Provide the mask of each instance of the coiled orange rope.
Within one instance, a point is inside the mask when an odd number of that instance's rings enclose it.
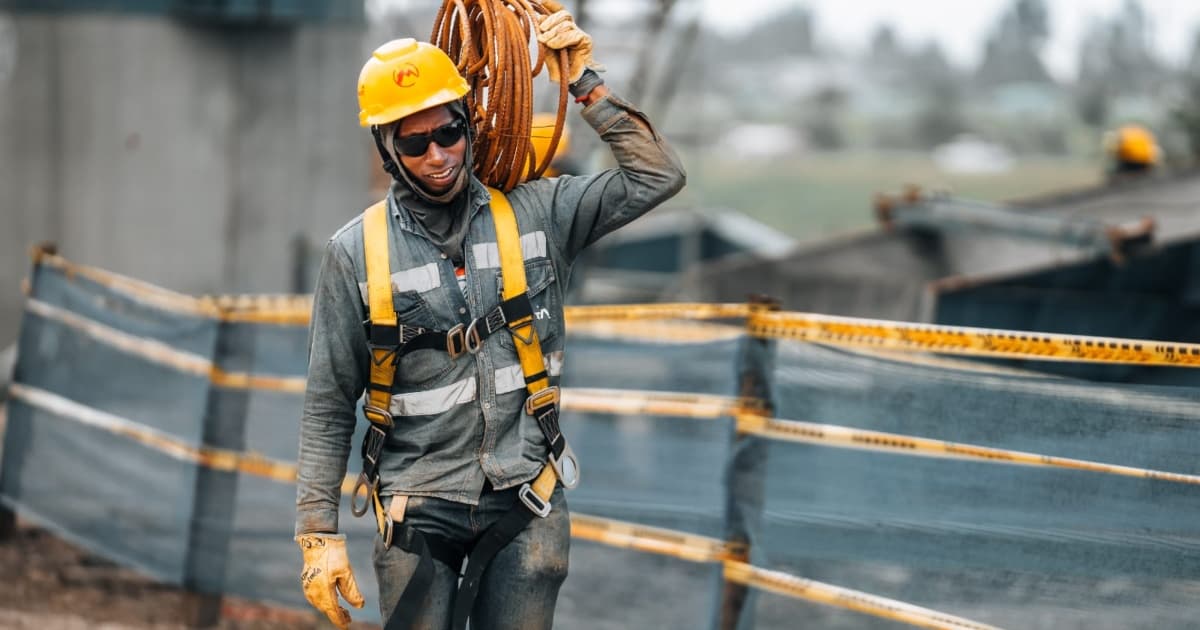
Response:
[[[530,55],[531,38],[535,35],[538,18],[563,8],[556,0],[445,0],[435,19],[431,40],[451,57],[472,88],[466,99],[474,132],[473,154],[475,175],[485,184],[507,192],[523,180],[541,177],[560,141],[568,99],[567,84],[560,83],[557,117],[547,156],[535,156],[531,143],[533,79],[544,66],[541,45],[535,60]],[[565,51],[558,51],[563,69],[568,67]]]

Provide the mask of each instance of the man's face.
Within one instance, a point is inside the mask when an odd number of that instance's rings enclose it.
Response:
[[[457,120],[445,106],[439,106],[415,113],[401,120],[397,128],[395,146],[400,160],[411,176],[427,190],[435,194],[445,193],[452,188],[459,176],[466,151],[465,133],[459,133],[457,141],[443,147],[438,140],[453,136],[451,129],[443,129]],[[412,152],[401,149],[405,143],[420,144],[418,138],[423,139],[428,145],[420,155],[408,155]]]

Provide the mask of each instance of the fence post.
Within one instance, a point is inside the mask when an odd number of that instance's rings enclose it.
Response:
[[[3,488],[3,455],[7,424],[7,383],[0,384],[4,388],[0,390],[0,488]],[[10,540],[16,535],[16,513],[0,502],[0,543]]]
[[[726,470],[726,539],[733,548],[745,550],[743,560],[748,561],[752,544],[760,529],[767,458],[767,443],[762,439],[737,433],[735,426],[730,461]],[[773,411],[770,375],[774,362],[774,341],[746,335],[739,353],[737,369],[739,396],[745,401],[760,407],[769,417]],[[746,628],[753,623],[753,592],[745,585],[723,582],[716,627],[720,630],[735,630],[746,620]],[[765,296],[752,296],[749,300],[751,312],[776,311],[780,309],[780,302]]]
[[[239,475],[236,471],[223,471],[200,465],[196,475],[184,573],[184,586],[189,592],[183,605],[183,615],[188,626],[195,628],[215,628],[220,620],[230,542],[234,525]],[[232,388],[211,384],[203,418],[202,443],[206,446],[240,452],[245,450],[245,433],[251,390],[247,388]],[[253,373],[256,340],[252,326],[222,320],[218,325],[213,362],[214,366],[226,372]]]
[[[16,513],[0,502],[0,543],[10,540],[16,535]],[[4,389],[0,391],[0,488],[3,488],[3,455],[7,424],[7,384],[3,384]]]

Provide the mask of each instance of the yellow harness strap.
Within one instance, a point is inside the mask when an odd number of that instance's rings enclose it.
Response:
[[[391,286],[386,199],[367,208],[363,217],[364,253],[367,281],[368,320],[371,327],[390,327],[398,331]],[[391,389],[395,377],[396,359],[394,347],[372,346],[369,349],[371,361],[364,415],[372,424],[371,429],[378,432],[374,439],[385,439],[394,422],[390,413]],[[373,479],[360,478],[359,483],[365,485],[374,506],[380,533],[386,536],[389,524],[379,496],[377,470]],[[360,510],[352,504],[359,494],[357,484],[351,506],[357,516],[366,511],[365,501]]]
[[[368,208],[363,215],[363,238],[367,283],[368,319],[373,342],[376,332],[390,330],[397,340],[395,344],[372,344],[369,349],[371,362],[364,414],[371,424],[367,439],[385,440],[394,423],[390,412],[391,392],[397,362],[396,347],[399,343],[399,327],[393,301],[390,273],[387,203],[384,199]],[[507,324],[513,336],[530,396],[526,404],[527,411],[558,403],[558,389],[551,387],[533,317],[529,315]],[[506,197],[498,190],[489,188],[492,195],[491,208],[497,231],[497,239],[504,282],[503,296],[505,300],[525,293],[527,288],[523,255],[515,215]],[[373,504],[380,532],[386,537],[392,525],[378,494],[377,460],[363,463],[372,469],[359,476],[352,499],[352,511],[357,515],[364,514],[369,504]],[[563,475],[547,464],[529,487],[547,507],[557,479]],[[358,506],[359,490],[364,490],[369,497]],[[569,457],[574,471],[573,452]]]
[[[491,210],[496,229],[503,282],[502,299],[507,300],[525,293],[527,289],[524,261],[515,214],[505,195],[498,190],[489,188],[492,195]],[[539,339],[533,326],[534,317],[530,315],[507,323],[516,340],[515,344],[523,372],[526,377],[539,374],[544,375],[534,381],[527,383],[527,391],[532,395],[550,386]]]
[[[557,405],[559,394],[557,387],[550,387],[549,375],[534,324],[533,314],[507,323],[512,334],[529,395],[525,407],[530,416],[547,405]],[[504,194],[497,189],[488,187],[491,197],[490,209],[496,230],[503,282],[502,300],[507,300],[524,294],[527,290],[524,260],[516,217],[511,205]],[[570,471],[565,479],[558,460],[551,459],[553,465],[544,466],[538,477],[531,485],[534,492],[548,504],[557,477],[568,487],[574,487],[577,482],[577,467],[573,452],[565,453],[561,461],[569,460]]]

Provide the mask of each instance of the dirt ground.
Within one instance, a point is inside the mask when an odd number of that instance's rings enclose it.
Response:
[[[195,600],[181,589],[159,583],[133,570],[124,568],[85,552],[18,518],[14,535],[0,539],[0,577],[6,586],[0,589],[0,629],[75,630],[95,629],[102,630],[146,629],[171,630],[190,628],[188,611]],[[304,630],[333,627],[316,612],[268,606],[235,598],[225,598],[222,603],[220,622],[216,627],[225,630],[262,630],[280,628]],[[0,444],[4,438],[5,406],[0,399]],[[375,629],[379,626],[355,623],[355,630]]]
[[[0,628],[63,629],[103,628],[108,630],[150,628],[168,630],[187,628],[189,598],[183,590],[158,583],[139,574],[88,554],[32,525],[19,522],[14,536],[0,542],[0,567],[4,567],[6,587],[0,590]],[[267,606],[233,598],[225,598],[218,629],[261,630],[271,628],[317,629],[331,627],[311,612]],[[355,625],[363,630],[374,626]]]

